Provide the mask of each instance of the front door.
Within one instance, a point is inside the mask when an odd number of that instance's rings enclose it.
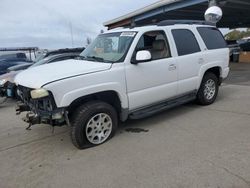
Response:
[[[148,50],[151,54],[153,60],[146,62],[141,62],[137,64],[127,64],[126,68],[127,90],[129,101],[130,110],[134,110],[166,100],[177,95],[177,68],[175,60],[171,56],[169,45],[166,35],[164,31],[151,31],[143,34],[137,44],[132,60],[135,59],[136,53],[141,50]]]

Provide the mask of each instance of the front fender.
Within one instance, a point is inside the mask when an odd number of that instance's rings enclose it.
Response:
[[[65,107],[69,106],[72,102],[81,97],[97,93],[107,91],[113,91],[117,93],[119,98],[120,99],[122,108],[128,108],[128,101],[126,93],[121,86],[117,83],[107,83],[103,84],[95,85],[77,89],[69,92],[64,95],[60,101],[59,106],[64,107]]]

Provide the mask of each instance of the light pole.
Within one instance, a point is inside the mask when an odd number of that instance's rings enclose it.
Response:
[[[73,23],[69,22],[70,29],[71,39],[72,49],[74,47],[74,43],[73,32],[72,24]]]

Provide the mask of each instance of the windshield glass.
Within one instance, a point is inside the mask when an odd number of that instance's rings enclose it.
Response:
[[[31,66],[30,67],[30,68],[38,66],[44,64],[46,64],[49,59],[49,57],[42,59],[36,62]]]
[[[35,58],[34,62],[37,62],[43,59],[46,55],[46,53],[42,53],[40,54]]]
[[[129,48],[136,34],[136,32],[118,32],[116,33],[112,33],[102,34],[97,37],[79,56],[83,59],[90,61],[104,62],[111,63],[120,62],[124,61],[125,58]]]

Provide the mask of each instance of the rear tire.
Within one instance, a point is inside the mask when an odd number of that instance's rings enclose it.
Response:
[[[85,104],[79,107],[74,113],[71,123],[72,124],[71,131],[71,135],[72,143],[79,149],[83,149],[99,145],[104,143],[114,136],[117,128],[118,122],[117,113],[115,109],[110,105],[104,102],[98,101],[92,101]]]
[[[219,88],[219,82],[218,77],[213,73],[209,72],[204,75],[204,76],[199,90],[197,94],[197,100],[196,100],[198,104],[203,105],[209,105],[213,103],[216,99],[218,94]]]

